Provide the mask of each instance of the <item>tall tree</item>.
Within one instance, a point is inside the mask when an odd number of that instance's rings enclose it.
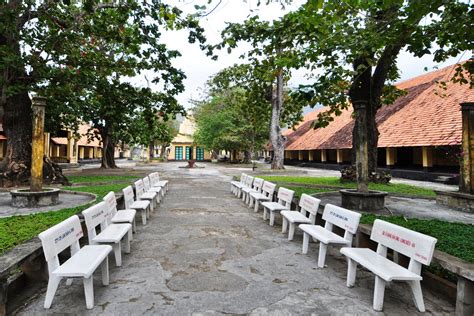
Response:
[[[0,2],[0,64],[1,78],[0,116],[7,139],[7,154],[0,167],[5,182],[13,184],[28,180],[31,161],[31,103],[28,95],[29,91],[44,91],[49,88],[47,97],[67,96],[66,89],[74,93],[69,101],[60,103],[71,107],[81,101],[80,92],[84,92],[85,83],[81,74],[100,70],[105,72],[110,63],[102,64],[107,54],[109,60],[115,60],[115,71],[118,67],[129,68],[121,73],[132,77],[144,70],[162,69],[162,65],[169,66],[169,59],[177,56],[175,52],[171,53],[159,40],[162,29],[190,28],[190,41],[203,41],[202,30],[193,16],[182,17],[182,12],[172,6],[166,5],[158,1],[136,1],[104,2],[96,0],[80,1],[28,1],[10,0]],[[77,111],[60,111],[48,108],[47,113],[49,119],[54,114],[62,112],[61,120],[79,118]],[[165,71],[161,79],[168,82],[181,79]],[[54,100],[50,104],[59,105],[58,101]],[[67,77],[69,85],[62,84]],[[120,47],[123,52],[117,51]]]
[[[292,57],[293,51],[291,42],[287,40],[286,31],[280,21],[274,21],[271,23],[265,21],[261,21],[256,17],[251,17],[242,24],[229,24],[222,32],[222,43],[214,47],[221,49],[227,47],[228,53],[242,41],[249,42],[253,48],[241,57],[249,60],[255,69],[254,73],[266,86],[265,91],[269,94],[272,106],[270,125],[270,140],[273,151],[272,169],[284,169],[284,150],[285,140],[282,134],[282,118],[284,111],[288,112],[285,102],[285,92],[284,87],[288,77],[289,63],[284,63],[280,61],[284,60],[289,61]],[[289,112],[298,113],[301,109],[297,103],[292,104],[297,107]]]
[[[356,155],[358,190],[366,192],[369,176],[376,171],[378,132],[376,124],[376,112],[382,105],[392,103],[402,92],[393,87],[393,82],[399,78],[396,60],[401,50],[405,49],[419,57],[432,53],[435,61],[440,62],[451,56],[456,56],[464,51],[472,49],[473,35],[468,28],[460,27],[459,20],[471,25],[473,21],[473,5],[462,1],[433,1],[429,0],[417,1],[346,1],[310,1],[295,12],[287,14],[282,20],[297,53],[291,63],[297,67],[306,67],[314,73],[315,84],[302,87],[302,93],[308,100],[310,104],[322,104],[329,107],[320,117],[317,127],[326,125],[331,119],[332,114],[338,114],[352,103],[356,119],[353,134],[353,151]],[[463,83],[470,82],[464,76],[466,70],[472,82],[473,67],[470,61],[458,66],[454,73],[454,80]]]

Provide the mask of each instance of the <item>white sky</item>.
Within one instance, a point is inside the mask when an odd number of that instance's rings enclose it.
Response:
[[[184,30],[177,32],[164,32],[162,40],[169,48],[180,51],[183,56],[174,60],[174,66],[183,70],[187,77],[185,84],[186,90],[177,97],[179,102],[188,109],[193,106],[189,103],[189,99],[199,99],[201,90],[208,78],[220,70],[231,65],[244,62],[239,57],[249,46],[245,43],[240,43],[238,48],[228,55],[226,49],[219,53],[219,59],[214,61],[207,57],[197,44],[189,44],[187,38],[188,32]],[[273,20],[296,8],[306,1],[296,0],[284,9],[277,3],[266,5],[257,6],[257,0],[222,0],[221,4],[209,15],[200,21],[201,25],[205,30],[205,34],[209,43],[215,44],[220,42],[220,33],[228,21],[242,23],[249,15],[258,14],[261,19],[268,20]],[[426,56],[422,58],[417,58],[406,52],[402,52],[397,60],[401,73],[401,80],[405,80],[425,73],[425,66],[429,71],[436,67],[440,68],[458,62],[460,56],[452,58],[441,64],[433,63],[431,56]],[[194,5],[206,4],[208,0],[164,0],[164,2],[175,5],[186,13],[195,13]],[[303,70],[294,73],[289,85],[294,86],[305,81]],[[220,0],[213,0],[208,8],[213,9]],[[469,58],[471,54],[467,53],[461,58],[464,60]]]

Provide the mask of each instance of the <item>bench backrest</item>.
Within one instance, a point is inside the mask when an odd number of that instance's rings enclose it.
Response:
[[[437,239],[427,235],[419,233],[397,225],[381,220],[376,219],[374,222],[370,238],[381,245],[394,250],[424,265],[429,265],[433,255]]]
[[[262,194],[266,196],[266,197],[270,197],[273,201],[273,196],[276,186],[276,184],[266,181],[265,181],[262,187]]]
[[[59,266],[58,254],[67,248],[71,246],[71,256],[80,249],[79,240],[83,235],[80,220],[77,215],[74,215],[39,234],[39,238],[41,241],[45,258],[48,263],[48,268],[50,273]]]
[[[277,200],[278,198],[278,203],[290,209],[294,194],[294,191],[281,187],[280,187],[278,191]]]
[[[151,188],[151,182],[149,176],[147,176],[143,178],[144,190],[147,191]]]
[[[311,221],[312,224],[315,224],[317,214],[321,200],[310,196],[306,194],[302,194],[299,203],[300,209],[300,213],[304,215],[305,217],[309,212],[309,217]]]
[[[106,203],[102,201],[86,209],[82,213],[84,217],[87,229],[88,234],[89,244],[92,244],[92,240],[96,237],[97,233],[96,232],[96,227],[100,225],[102,231],[107,227],[110,215]]]
[[[134,195],[133,188],[130,186],[128,186],[122,190],[124,195],[124,203],[125,209],[130,209],[130,206],[133,204],[134,200]]]
[[[134,182],[136,198],[139,199],[144,192],[144,187],[143,180],[141,179]]]
[[[240,182],[243,184],[245,184],[246,179],[248,175],[244,173],[241,173]]]
[[[103,199],[103,200],[106,204],[106,206],[111,218],[116,215],[117,211],[117,204],[115,194],[113,191],[110,191]]]
[[[157,183],[158,181],[159,183],[159,176],[158,172],[154,172],[150,174],[149,173],[149,177],[151,182],[150,184],[152,185]]]
[[[260,178],[254,178],[253,185],[253,189],[257,191],[257,192],[261,192],[262,187],[264,183],[264,180]]]
[[[254,181],[254,177],[252,176],[247,175],[245,180],[245,184],[246,186],[251,188]]]
[[[353,211],[348,210],[344,208],[327,203],[325,206],[322,218],[326,221],[325,228],[331,228],[332,231],[332,225],[335,225],[343,229],[351,234],[355,234],[357,230],[360,220],[361,214]]]

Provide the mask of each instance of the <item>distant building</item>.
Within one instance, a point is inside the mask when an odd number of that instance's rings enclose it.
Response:
[[[78,163],[79,161],[95,159],[100,159],[102,155],[102,143],[99,135],[98,135],[90,139],[86,136],[90,128],[91,127],[87,124],[80,125],[76,134],[69,130],[63,130],[58,133],[58,135],[51,136],[50,133],[44,133],[45,141],[45,155],[49,156],[52,161],[59,163]],[[0,124],[0,159],[2,159],[6,153],[7,139],[3,133],[3,130]],[[129,150],[122,150],[121,148],[117,147],[115,151],[115,157],[123,157],[127,158],[130,154]]]
[[[172,141],[170,146],[168,149],[168,160],[174,161],[175,160],[190,160],[192,159],[200,161],[207,161],[211,160],[211,156],[210,152],[205,150],[204,147],[194,144],[193,136],[196,129],[194,118],[191,116],[189,116],[184,118],[183,122],[180,124],[179,131],[177,135]]]
[[[459,167],[461,136],[461,119],[460,102],[474,102],[474,93],[468,84],[461,85],[457,83],[448,82],[453,73],[453,66],[442,69],[398,83],[397,88],[406,90],[407,94],[397,99],[395,103],[382,107],[377,113],[376,119],[379,131],[378,152],[378,163],[379,167],[406,169],[411,170],[459,173]],[[307,114],[295,130],[288,130],[284,133],[287,138],[285,149],[285,162],[291,164],[306,162],[320,166],[351,163],[352,133],[354,122],[351,109],[344,111],[338,116],[325,128],[312,129],[311,125],[319,113],[326,110],[322,108]],[[447,81],[447,89],[443,90],[439,85],[437,81]]]

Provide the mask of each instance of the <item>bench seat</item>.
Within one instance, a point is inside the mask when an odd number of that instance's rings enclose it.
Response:
[[[119,210],[113,217],[111,221],[113,222],[111,223],[130,223],[132,224],[136,214],[136,210],[132,209],[126,209],[124,210]]]
[[[147,192],[150,192],[161,193],[162,189],[162,187],[158,186],[154,187],[150,187]]]
[[[340,250],[342,254],[353,260],[384,280],[388,282],[394,280],[399,280],[408,281],[413,280],[418,281],[423,280],[421,276],[412,272],[407,269],[367,248],[347,248],[345,247]]]
[[[310,219],[299,212],[295,211],[282,211],[281,214],[283,216],[291,223],[311,224],[311,220]]]
[[[153,184],[153,186],[158,187],[164,187],[168,185],[168,180],[161,180]]]
[[[323,227],[318,225],[313,225],[303,224],[298,227],[312,237],[325,244],[335,244],[350,245],[350,241],[328,230]]]
[[[276,211],[289,210],[289,206],[285,206],[277,202],[263,202],[262,205],[263,206],[271,211]]]
[[[97,268],[101,265],[104,260],[112,250],[112,247],[109,245],[87,245],[83,247],[73,256],[52,272],[53,275],[60,277],[80,277],[89,278]]]
[[[121,224],[115,224],[107,226],[102,232],[91,240],[95,243],[116,243],[122,240],[122,239],[131,229],[131,224],[125,223]]]
[[[250,192],[250,196],[256,200],[259,201],[269,201],[273,198],[272,197],[268,196],[263,195],[265,194],[254,192]]]
[[[148,200],[152,200],[156,198],[157,193],[155,192],[148,191],[150,192],[146,192],[141,195],[140,194],[140,199]]]
[[[134,201],[130,206],[130,208],[135,209],[147,209],[149,207],[150,203],[149,201],[143,200],[137,200],[139,201]]]

